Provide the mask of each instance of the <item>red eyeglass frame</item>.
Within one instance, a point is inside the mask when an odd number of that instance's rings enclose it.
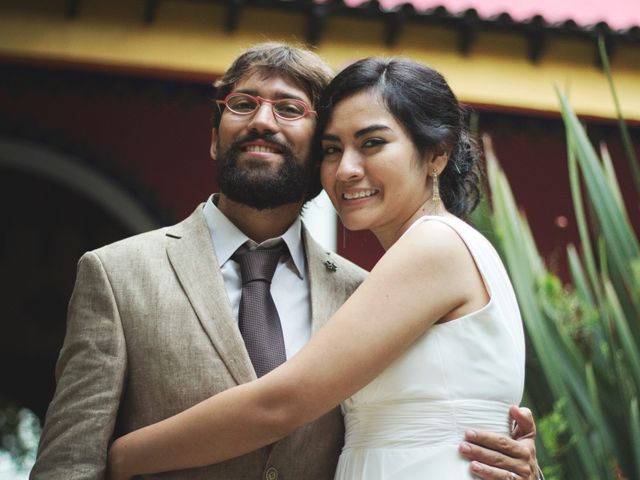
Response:
[[[237,115],[241,115],[246,116],[255,114],[260,107],[262,103],[275,104],[283,101],[287,101],[302,105],[305,110],[301,116],[293,118],[289,118],[282,116],[272,107],[272,111],[277,118],[290,121],[295,121],[310,115],[317,115],[316,111],[311,109],[307,103],[299,99],[287,98],[282,98],[273,100],[241,92],[231,92],[222,100],[216,100],[217,105],[223,105],[233,113]],[[250,112],[239,112],[230,108],[227,104],[228,99],[233,96],[240,96],[249,98],[256,101],[257,105],[256,109]]]

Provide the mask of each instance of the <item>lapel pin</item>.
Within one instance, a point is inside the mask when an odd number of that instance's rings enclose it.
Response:
[[[326,260],[324,263],[325,266],[327,270],[331,272],[335,272],[337,270],[337,266],[334,262],[330,260]]]

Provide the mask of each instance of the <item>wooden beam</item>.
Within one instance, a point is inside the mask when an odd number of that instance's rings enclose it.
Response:
[[[546,48],[548,35],[543,17],[537,14],[525,28],[526,35],[528,42],[528,58],[534,63],[538,63],[540,60]]]
[[[465,15],[463,19],[461,19],[459,32],[458,49],[460,53],[466,56],[470,53],[472,45],[476,38],[480,25],[479,19],[475,10],[470,10]]]
[[[230,33],[235,31],[237,29],[241,12],[246,2],[245,0],[228,0],[227,5],[227,14],[224,27],[226,32]]]
[[[385,35],[384,42],[387,47],[392,47],[395,45],[405,23],[408,15],[408,10],[413,10],[410,4],[405,4],[400,9],[387,13],[385,21]],[[404,8],[408,6],[408,9]]]
[[[73,19],[77,17],[78,16],[80,0],[67,0],[66,3],[66,14],[68,18]]]
[[[329,12],[330,5],[326,3],[320,4],[316,3],[311,0],[309,7],[307,18],[306,41],[312,45],[317,45],[320,39],[325,22]]]
[[[144,16],[144,22],[147,24],[151,24],[155,21],[159,4],[159,0],[147,0],[145,5]]]

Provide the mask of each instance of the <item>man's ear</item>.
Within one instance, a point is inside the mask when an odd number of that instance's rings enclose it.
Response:
[[[210,152],[210,156],[215,162],[217,159],[217,144],[218,140],[217,135],[217,130],[216,128],[212,128],[211,133],[211,140],[210,149],[209,154]]]

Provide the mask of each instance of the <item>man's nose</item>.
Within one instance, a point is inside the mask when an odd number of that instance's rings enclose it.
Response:
[[[279,131],[280,127],[273,109],[273,104],[266,102],[262,102],[258,107],[253,116],[249,125],[249,129],[261,132],[269,132],[274,133]]]

